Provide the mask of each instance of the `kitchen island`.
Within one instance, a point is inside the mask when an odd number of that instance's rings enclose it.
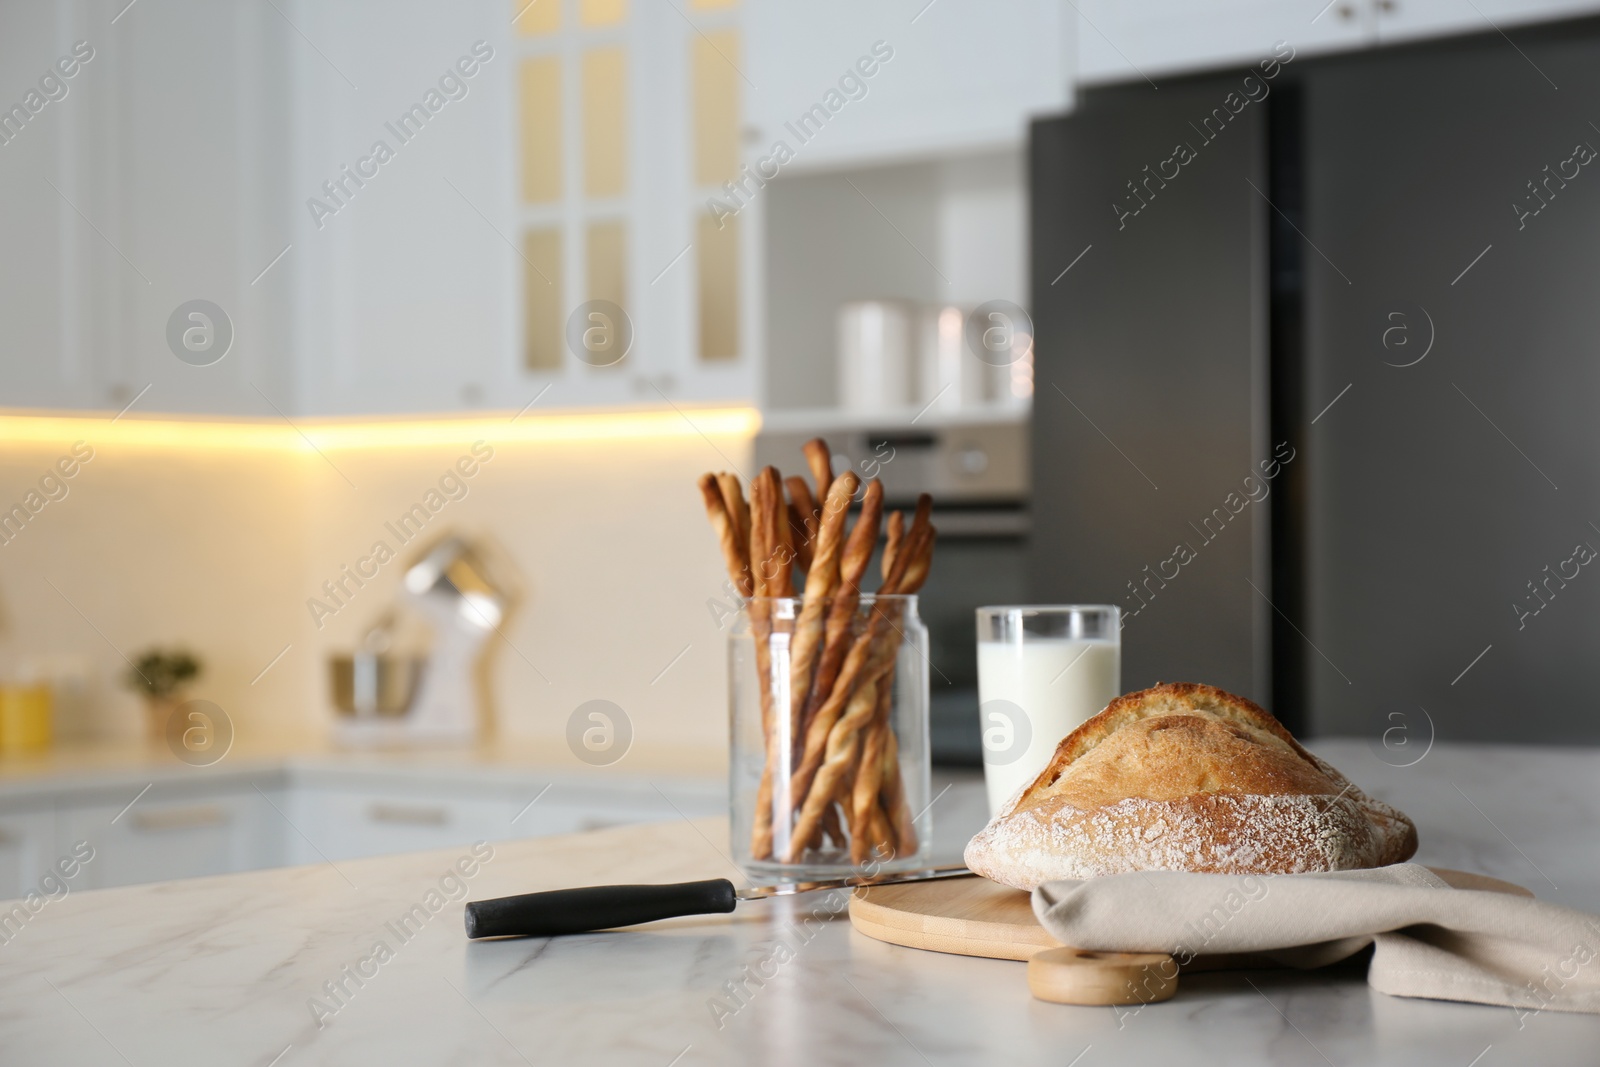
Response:
[[[713,818],[290,868],[92,892],[71,890],[5,930],[0,950],[0,1060],[8,1064],[242,1064],[281,1067],[315,1064],[638,1064],[654,1067],[701,1064],[1126,1064],[1448,1064],[1592,1063],[1600,1043],[1600,1018],[1394,998],[1369,990],[1359,965],[1318,972],[1258,971],[1185,975],[1173,1001],[1132,1009],[1065,1007],[1031,999],[1022,963],[941,955],[875,942],[850,929],[841,893],[742,904],[734,915],[679,919],[636,930],[561,938],[467,942],[462,931],[462,901],[579,884],[742,877],[728,860],[725,822]],[[1541,897],[1600,913],[1600,751],[1439,744],[1416,764],[1358,741],[1311,745],[1364,788],[1407,811],[1420,827],[1423,862],[1486,873],[1525,885]],[[934,807],[970,819],[971,799],[954,790]]]

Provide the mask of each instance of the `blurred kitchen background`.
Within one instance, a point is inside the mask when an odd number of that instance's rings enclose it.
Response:
[[[1600,541],[1595,420],[1600,180],[1585,173],[1600,137],[1600,4],[1575,0],[1412,0],[784,3],[777,0],[478,0],[460,4],[290,0],[66,0],[0,6],[0,876],[20,883],[73,827],[114,815],[164,765],[107,883],[724,810],[728,590],[693,482],[703,470],[803,469],[798,444],[816,434],[899,505],[933,492],[941,541],[922,607],[932,633],[934,761],[954,773],[980,766],[972,608],[989,602],[1114,602],[1124,609],[1124,688],[1201,679],[1254,697],[1301,734],[1561,743],[1600,740],[1583,666],[1600,640],[1600,583],[1582,576]],[[189,722],[228,735],[227,757],[184,757]],[[530,810],[529,768],[562,787]],[[242,829],[290,823],[265,849]]]

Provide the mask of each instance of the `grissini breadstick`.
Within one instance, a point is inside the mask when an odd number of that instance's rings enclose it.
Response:
[[[897,511],[889,515],[887,524],[885,546],[881,561],[881,577],[887,579],[903,539],[905,523],[905,516],[903,512]]]
[[[722,473],[704,475],[699,482],[706,510],[717,533],[732,584],[741,596],[748,598],[755,592],[754,569],[750,566],[749,513],[737,475]],[[756,640],[758,684],[760,688],[764,732],[770,729],[770,698],[766,675],[769,671],[769,659],[765,640]],[[759,826],[752,844],[759,849],[761,841],[771,835],[759,833]],[[764,855],[758,851],[757,858],[770,857],[771,849],[768,843]],[[763,780],[763,789],[770,795],[770,781]],[[770,800],[758,807],[758,812],[763,807],[770,813]]]
[[[805,521],[799,509],[792,502],[785,506],[784,520],[789,528],[795,568],[799,574],[804,575],[809,571],[814,545],[806,529]]]
[[[925,581],[931,562],[931,551],[936,529],[930,526],[923,540],[920,552],[909,564],[900,590],[906,594],[915,593]]]
[[[810,692],[813,670],[823,635],[824,613],[840,579],[840,562],[849,503],[860,481],[853,473],[847,471],[833,482],[825,502],[822,524],[818,532],[812,564],[807,574],[803,604],[790,641],[789,729],[791,745],[798,741],[804,709]]]
[[[881,483],[875,479],[868,483],[862,502],[860,513],[844,547],[840,563],[840,577],[827,616],[824,647],[801,723],[802,736],[808,731],[809,723],[831,692],[852,640],[861,582],[877,543],[882,510],[883,490]]]
[[[866,821],[868,828],[861,851],[863,858],[859,862],[864,863],[875,854],[887,859],[896,855],[893,842],[893,832],[890,822],[881,805],[874,802],[870,807]]]
[[[819,534],[820,518],[817,505],[805,480],[797,476],[792,476],[783,480],[789,496],[788,519],[792,530],[798,565],[801,571],[809,575],[816,540]]]
[[[742,571],[747,578],[734,580],[742,596],[747,598],[753,594],[753,577],[750,572],[751,513],[739,478],[735,473],[719,472],[715,477],[723,497],[725,509],[733,526],[742,562]]]
[[[757,593],[756,571],[751,562],[754,535],[751,526],[751,513],[737,475],[726,472],[703,475],[699,482],[707,512],[719,537],[731,581],[740,596],[748,598]],[[766,622],[764,609],[756,606],[753,610],[757,622]],[[767,649],[758,646],[757,653],[758,660],[764,660]],[[761,540],[762,545],[770,542],[770,529]],[[770,714],[763,700],[764,721]],[[763,681],[767,669],[762,666]]]
[[[771,626],[769,597],[773,595],[774,582],[770,569],[776,537],[773,520],[775,512],[771,482],[764,469],[751,483],[751,536],[750,551],[754,584],[754,598],[749,607],[758,678],[757,683],[761,709],[764,742],[770,755],[774,730],[773,693],[770,640]],[[773,765],[769,754],[760,782],[752,827],[751,847],[754,860],[769,859],[773,852]]]
[[[877,682],[879,693],[878,705],[873,716],[859,727],[864,732],[850,798],[855,826],[870,833],[870,839],[852,838],[853,862],[863,862],[879,844],[894,848],[894,839],[881,836],[889,827],[888,819],[882,817],[878,800],[883,773],[882,755],[892,730],[889,720],[889,699],[893,684],[895,640],[884,628],[902,634],[899,624],[904,605],[892,603],[875,605],[886,627],[874,627],[889,657],[887,668]],[[899,544],[882,591],[903,595],[914,594],[925,579],[935,530],[927,520],[928,510],[919,503],[918,513],[909,532]],[[829,737],[829,752],[839,747],[834,738]],[[846,720],[841,719],[835,730],[846,728]]]
[[[826,807],[831,805],[846,773],[854,763],[859,751],[860,728],[875,712],[877,700],[877,686],[874,678],[868,678],[853,688],[848,701],[826,741],[825,758],[817,768],[791,835],[791,848],[785,858],[790,863],[800,862],[803,847],[821,821]],[[853,839],[862,836],[867,829],[856,819],[851,829]]]
[[[811,784],[826,756],[830,736],[857,692],[869,682],[876,682],[892,663],[892,656],[882,653],[883,641],[871,639],[879,628],[879,618],[875,616],[872,626],[853,644],[829,696],[819,709],[807,728],[801,761],[792,778],[792,790],[795,803],[815,801],[815,812],[818,816],[824,800],[832,797],[811,796]],[[859,717],[853,725],[860,725]]]
[[[766,522],[769,535],[766,554],[761,559],[760,565],[762,572],[758,581],[763,580],[767,583],[767,595],[773,597],[794,596],[792,566],[795,556],[781,479],[776,469],[770,466],[763,469],[756,479],[764,485],[761,520]]]
[[[890,718],[898,644],[895,636],[904,636],[900,624],[904,610],[903,603],[878,604],[891,633],[882,633],[883,651],[889,658],[887,668],[877,680],[877,704],[873,715],[861,728],[860,751],[851,781],[848,802],[860,833],[852,839],[852,862],[861,864],[881,850],[890,856],[898,853],[894,828],[880,803],[880,795],[885,769],[883,759],[885,749],[894,736]],[[910,576],[918,561],[914,556],[904,568],[895,590],[900,595],[912,594],[916,589]],[[929,544],[926,533],[917,529],[917,537],[901,542],[900,551],[917,551],[920,545]],[[848,728],[842,719],[834,730]],[[835,740],[830,737],[830,748]]]
[[[910,529],[914,530],[920,527],[925,528],[930,524],[933,499],[930,494],[924,493],[919,495]]]
[[[847,841],[841,822],[838,805],[831,805],[825,810],[822,822],[822,831],[835,846],[841,848],[846,847]],[[814,843],[811,847],[816,847]]]
[[[741,548],[736,523],[729,515],[716,475],[708,473],[701,477],[699,484],[707,514],[718,538],[730,580],[741,596],[748,597],[751,593],[751,577],[746,556],[746,550]]]
[[[877,824],[880,819],[886,829],[887,822],[879,808],[879,796],[884,770],[883,756],[887,738],[892,732],[888,723],[893,681],[892,669],[878,681],[875,711],[865,728],[857,769],[850,787],[849,802],[855,815],[854,824],[867,830],[867,834],[858,834],[851,842],[852,863],[864,863],[877,847],[894,848],[893,836],[880,831]]]
[[[758,665],[763,669],[762,693],[767,751],[752,838],[753,852],[771,854],[778,826],[775,813],[790,810],[789,777],[785,772],[791,762],[789,755],[792,737],[786,708],[777,707],[775,694],[780,691],[769,643],[773,630],[771,601],[758,599],[753,605],[753,628],[758,617],[762,623],[756,631]],[[781,478],[774,467],[763,468],[752,487],[753,524],[764,533],[762,548],[756,555],[758,588],[768,599],[794,596],[792,564],[793,553]]]
[[[885,830],[892,854],[907,855],[917,852],[917,838],[913,817],[906,803],[898,761],[898,741],[889,720],[888,702],[883,700],[871,727],[872,733],[863,744],[862,768],[858,773],[853,799],[857,807],[870,812],[873,808],[873,801],[881,798],[881,811],[886,813]],[[900,587],[903,593],[912,594],[918,591],[927,575],[937,530],[928,523],[919,534],[921,546],[918,556],[910,561]],[[893,683],[892,668],[881,683],[886,698]],[[868,761],[875,753],[881,759],[875,770]],[[865,791],[874,787],[878,794],[872,797]],[[874,844],[880,831],[874,830]]]
[[[820,438],[813,438],[805,443],[802,448],[815,484],[815,498],[820,501],[826,499],[833,479],[831,453],[825,442]]]
[[[824,815],[830,808],[840,812],[843,820],[843,826],[848,836],[845,845],[847,850],[849,841],[853,841],[860,833],[855,821],[854,811],[853,807],[846,798],[837,797],[824,807]]]
[[[883,784],[881,788],[883,805],[891,820],[897,855],[912,855],[918,850],[918,837],[915,827],[915,818],[905,798],[904,785],[898,761],[898,744],[896,734],[891,730],[887,734],[884,752]]]

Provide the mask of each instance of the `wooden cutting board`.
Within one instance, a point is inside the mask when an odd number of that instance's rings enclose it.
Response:
[[[860,889],[852,898],[848,909],[853,927],[867,936],[892,944],[953,954],[1026,961],[1042,950],[1063,947],[1035,920],[1028,893],[975,876]],[[1529,897],[1535,895],[1521,886],[1483,875],[1432,867],[1428,869],[1455,888],[1494,891]]]

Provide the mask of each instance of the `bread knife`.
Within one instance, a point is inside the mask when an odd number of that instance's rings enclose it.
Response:
[[[672,917],[732,912],[740,901],[792,895],[824,890],[888,885],[970,875],[965,865],[948,865],[874,876],[862,875],[824,881],[792,882],[738,889],[727,878],[668,884],[620,885],[573,888],[467,902],[464,919],[468,939],[509,936],[550,937],[625,927]]]

